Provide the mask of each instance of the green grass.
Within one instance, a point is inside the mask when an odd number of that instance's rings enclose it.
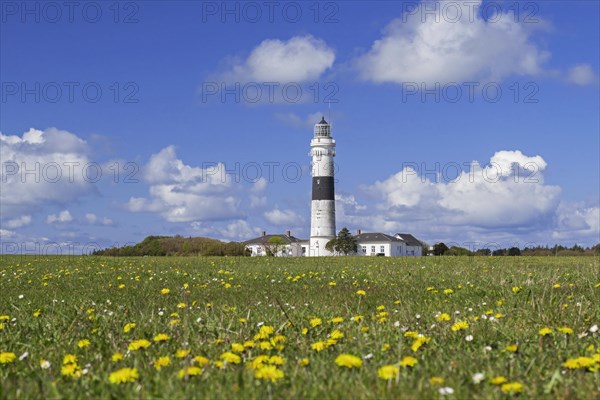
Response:
[[[501,386],[489,383],[495,375],[523,385],[519,398],[600,398],[600,361],[590,368],[568,369],[562,365],[567,359],[583,356],[599,359],[600,333],[589,333],[590,326],[600,325],[600,264],[598,258],[465,257],[276,259],[272,258],[163,258],[31,257],[3,256],[0,265],[0,316],[7,316],[0,331],[0,352],[13,352],[17,358],[0,366],[0,398],[301,398],[508,398]],[[278,349],[264,350],[257,345],[240,353],[241,364],[214,364],[233,344],[253,340],[261,323],[275,330],[264,343],[279,335],[286,337]],[[274,382],[257,379],[250,361],[261,354],[283,356],[283,378]],[[397,364],[406,355],[419,360],[414,367],[399,367],[399,374],[388,381],[377,377],[380,366]],[[139,376],[133,383],[113,384],[109,380],[110,373],[125,367],[137,369]],[[199,375],[181,379],[177,374],[185,367],[194,365],[193,357],[202,355],[210,360]],[[76,354],[81,377],[62,376],[61,369],[65,354]],[[344,352],[364,359],[361,367],[350,369],[336,365],[336,357]],[[345,336],[319,353],[310,347],[314,342],[325,341],[334,328]],[[431,340],[416,351],[411,350],[413,339],[404,335],[406,329],[427,336]],[[148,349],[128,352],[128,343],[143,338],[153,342]],[[153,363],[160,356],[169,356],[172,364],[158,371]],[[467,321],[468,329],[454,332],[450,327],[457,321]],[[152,340],[159,333],[169,334],[170,340],[158,344]],[[454,395],[443,396],[437,391],[444,386],[454,389]],[[190,349],[190,354],[181,360],[174,355],[180,349]],[[478,385],[471,380],[474,373],[483,373],[485,377]],[[437,313],[448,313],[450,321],[437,321]],[[537,332],[545,326],[554,332],[543,337]],[[78,342],[87,338],[92,345],[79,349]],[[510,344],[519,345],[516,354],[504,349]],[[320,317],[322,324],[313,328],[309,320]],[[557,330],[565,326],[574,330],[570,336]],[[118,351],[125,359],[115,362],[110,359]],[[50,368],[40,368],[41,358],[50,361]],[[124,325],[135,322],[135,328],[125,334]],[[432,377],[444,378],[442,385],[430,382]],[[310,359],[308,367],[297,364],[302,358]],[[343,323],[330,322],[335,317],[343,317]],[[351,319],[362,314],[362,323]],[[170,294],[160,294],[165,287]]]

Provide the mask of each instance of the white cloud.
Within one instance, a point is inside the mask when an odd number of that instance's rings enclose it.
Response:
[[[439,215],[441,223],[453,225],[467,225],[479,227],[528,226],[542,218],[550,216],[557,207],[560,188],[556,186],[543,185],[543,173],[547,165],[541,156],[529,157],[518,151],[499,151],[490,159],[490,163],[482,168],[476,161],[471,164],[469,171],[463,171],[452,182],[432,181],[415,173],[416,171],[406,168],[382,182],[377,182],[369,188],[384,200],[382,207],[401,210],[409,208],[430,209]]]
[[[166,220],[170,222],[187,222],[205,220],[221,220],[241,217],[239,209],[240,201],[238,192],[241,188],[233,184],[230,176],[227,172],[223,164],[210,165],[205,168],[194,167],[184,164],[182,160],[178,159],[173,146],[168,146],[156,154],[152,155],[148,163],[143,169],[145,179],[151,184],[149,190],[150,198],[131,197],[126,205],[131,212],[158,212]]]
[[[49,224],[60,223],[65,223],[70,222],[74,219],[73,218],[71,214],[68,210],[64,210],[57,214],[51,214],[47,216],[47,220],[45,221]]]
[[[4,224],[7,227],[13,229],[22,227],[31,224],[32,220],[31,216],[29,215],[24,215],[17,218],[9,220]]]
[[[287,112],[283,113],[275,113],[274,115],[276,119],[291,127],[311,131],[314,127],[314,125],[318,123],[325,114],[326,113],[319,112],[311,113],[304,117],[302,117],[292,112]]]
[[[244,241],[252,238],[260,234],[260,229],[255,227],[254,228],[245,220],[239,219],[228,223],[223,223],[209,224],[202,222],[192,222],[191,227],[195,234],[203,236],[208,236],[224,240]]]
[[[597,75],[594,72],[592,68],[589,64],[579,64],[569,69],[567,73],[567,81],[581,86],[592,85],[590,84],[598,83],[599,80]]]
[[[9,238],[14,236],[16,232],[8,230],[4,229],[0,229],[0,238]]]
[[[477,13],[471,13],[466,2],[451,2],[462,8],[460,18],[454,22],[456,14],[444,15],[436,21],[434,17],[425,15],[424,10],[432,8],[430,2],[418,4],[415,13],[393,20],[384,30],[382,38],[374,42],[370,50],[356,60],[356,65],[363,79],[379,83],[389,82],[399,84],[406,82],[433,84],[437,82],[441,84],[475,81],[494,81],[513,74],[522,75],[537,75],[543,72],[542,64],[549,58],[550,54],[540,49],[532,42],[526,25],[515,21],[511,12],[485,22]],[[444,2],[434,3],[439,7],[444,7]]]
[[[600,238],[600,209],[597,204],[568,204],[560,201],[561,187],[546,184],[543,179],[549,165],[540,155],[529,156],[519,151],[497,151],[484,166],[474,161],[467,170],[450,177],[423,175],[417,170],[407,167],[385,179],[362,187],[362,191],[375,201],[364,203],[352,196],[336,194],[336,214],[338,227],[360,228],[364,231],[374,231],[390,233],[409,232],[426,241],[449,241],[467,247],[472,243],[489,244],[497,243],[501,246],[552,245],[554,240],[563,242],[567,240],[588,245],[596,244]]]
[[[48,204],[54,204],[65,205],[81,197],[98,192],[91,180],[86,181],[85,171],[90,162],[87,156],[89,150],[86,142],[72,133],[51,128],[41,131],[32,128],[21,136],[0,134],[0,158],[2,162],[2,168],[0,174],[2,189],[0,193],[0,204],[3,218],[25,213]],[[89,169],[88,177],[95,178],[94,174],[95,170]]]
[[[113,221],[110,218],[106,217],[101,218],[96,215],[93,213],[86,213],[85,215],[85,219],[89,224],[94,225],[100,225],[109,226],[113,225]]]
[[[596,206],[586,206],[582,204],[572,203],[561,203],[558,208],[557,213],[557,219],[555,228],[552,234],[552,238],[558,240],[573,240],[595,238],[596,241],[600,241],[600,207]]]
[[[257,82],[305,82],[318,79],[326,70],[332,67],[335,59],[335,52],[322,40],[307,34],[307,36],[295,36],[286,41],[275,39],[269,39],[265,40],[252,50],[247,59],[242,62],[235,63],[229,71],[223,74],[223,78],[228,81]]]
[[[292,210],[281,210],[277,208],[270,211],[265,212],[264,216],[267,221],[273,225],[278,226],[283,226],[292,227],[302,225],[304,221],[304,219]]]

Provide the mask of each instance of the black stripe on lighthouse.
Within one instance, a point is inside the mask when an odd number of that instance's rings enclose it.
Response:
[[[334,178],[330,176],[324,176],[322,177],[313,177],[312,184],[312,200],[334,200]]]

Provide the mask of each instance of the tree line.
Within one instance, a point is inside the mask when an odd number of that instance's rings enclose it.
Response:
[[[123,257],[130,256],[245,256],[249,255],[243,243],[235,242],[224,242],[214,239],[199,237],[192,237],[186,238],[179,235],[173,237],[165,236],[148,236],[141,242],[131,246],[113,247],[95,251],[91,255],[106,256],[119,256]]]
[[[583,256],[596,256],[600,255],[600,243],[590,247],[585,247],[575,244],[571,248],[557,244],[552,247],[544,246],[526,247],[522,249],[516,247],[492,249],[488,248],[484,248],[473,251],[459,246],[454,246],[448,247],[445,243],[441,242],[435,244],[432,249],[428,250],[428,254],[436,256],[444,255],[447,256],[462,256],[466,255],[473,256]]]

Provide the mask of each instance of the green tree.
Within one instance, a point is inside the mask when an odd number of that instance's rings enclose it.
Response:
[[[285,240],[279,236],[272,236],[265,244],[265,248],[268,256],[277,256],[279,253],[286,245],[287,244]]]
[[[436,243],[433,247],[433,254],[437,256],[442,255],[444,255],[449,249],[447,245],[445,243],[441,242],[440,243]]]
[[[521,254],[521,252],[519,248],[517,247],[512,247],[508,249],[508,256],[520,256]]]
[[[339,231],[337,239],[337,250],[345,255],[351,254],[357,252],[357,246],[356,239],[345,226]]]

